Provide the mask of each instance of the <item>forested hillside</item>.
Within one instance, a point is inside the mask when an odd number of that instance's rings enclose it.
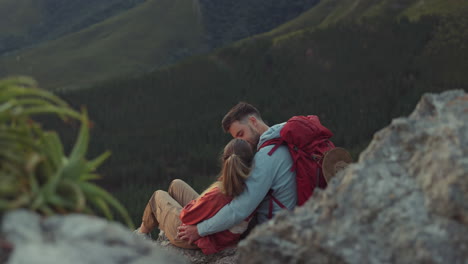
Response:
[[[323,124],[334,132],[333,140],[336,145],[350,149],[354,157],[365,147],[376,131],[389,123],[392,118],[408,114],[423,93],[457,88],[468,89],[468,17],[464,4],[455,12],[410,18],[398,15],[382,19],[378,16],[354,20],[345,19],[323,26],[306,26],[282,33],[275,32],[243,40],[206,56],[193,57],[180,63],[139,77],[115,79],[86,90],[67,92],[63,95],[76,106],[86,105],[94,122],[92,149],[96,153],[108,148],[114,153],[104,168],[105,180],[100,183],[124,197],[136,218],[151,191],[157,188],[165,188],[172,178],[182,178],[200,189],[213,179],[218,170],[217,156],[229,137],[221,132],[220,121],[227,110],[241,99],[253,103],[262,111],[265,120],[270,124],[282,122],[293,115],[314,114],[319,116]]]

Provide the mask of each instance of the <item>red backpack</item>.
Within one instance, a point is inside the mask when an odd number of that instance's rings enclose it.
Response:
[[[327,184],[322,172],[322,162],[324,154],[335,147],[333,143],[328,139],[332,137],[332,132],[321,124],[317,116],[312,115],[308,116],[295,116],[289,119],[281,130],[279,138],[272,139],[265,142],[260,146],[260,149],[269,145],[275,145],[268,154],[270,156],[282,145],[286,145],[293,160],[293,165],[290,171],[296,171],[297,201],[297,205],[303,205],[310,197],[316,187],[325,188]],[[270,189],[269,194],[271,198],[270,200],[269,219],[272,215],[273,201],[278,204],[281,208],[287,208],[276,199],[271,195],[272,191]]]

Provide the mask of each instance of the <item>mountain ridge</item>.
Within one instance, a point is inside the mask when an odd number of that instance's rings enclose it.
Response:
[[[466,13],[468,9],[468,2],[461,0],[403,0],[393,1],[383,0],[379,1],[363,0],[346,0],[342,1],[332,0],[323,0],[316,6],[305,12],[295,19],[286,23],[271,31],[264,33],[269,36],[307,28],[323,28],[335,23],[350,21],[359,21],[366,18],[374,18],[379,17],[387,19],[398,19],[405,17],[413,21],[418,19],[424,15],[441,15],[462,13]],[[391,13],[386,11],[391,9]]]
[[[198,19],[193,12],[191,2],[184,0],[148,0],[125,13],[108,19],[85,29],[20,53],[0,58],[0,72],[4,75],[16,74],[31,75],[51,87],[59,87],[70,81],[76,87],[114,77],[123,73],[132,75],[137,68],[141,73],[150,70],[140,68],[149,65],[157,65],[159,60],[167,60],[159,64],[171,62],[171,56],[164,56],[170,47],[174,56],[178,56],[178,52],[197,48],[201,35]],[[150,21],[152,16],[157,16],[161,18],[158,25]],[[186,20],[181,20],[170,13],[175,11]],[[191,28],[191,30],[182,35],[186,28]],[[93,46],[86,45],[93,39]],[[103,74],[95,76],[96,71]],[[92,60],[97,56],[101,60]],[[66,67],[71,63],[75,67]],[[46,68],[40,65],[47,64]]]
[[[73,32],[78,31],[90,25],[94,24],[132,8],[145,0],[90,0],[74,1],[70,3],[66,3],[60,0],[0,0],[0,15],[3,20],[0,26],[0,54],[17,51],[24,48],[32,47],[42,42],[52,40]]]
[[[138,75],[175,62],[188,56],[207,52],[235,40],[271,29],[275,25],[283,22],[309,6],[315,4],[318,0],[299,0],[292,5],[287,1],[259,0],[237,1],[236,5],[225,7],[220,4],[231,1],[226,0],[213,3],[209,1],[187,0],[168,1],[164,0],[148,0],[124,12],[81,30],[21,51],[0,57],[0,75],[22,74],[31,75],[51,89],[82,88],[107,79],[127,75]],[[293,6],[285,11],[281,7]],[[269,19],[270,11],[273,17]],[[118,60],[117,55],[123,56]]]

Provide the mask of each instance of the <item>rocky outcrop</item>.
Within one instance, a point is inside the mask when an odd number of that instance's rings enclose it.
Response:
[[[62,264],[95,263],[103,264],[126,263],[148,264],[189,263],[232,264],[236,263],[236,248],[229,249],[210,255],[205,255],[199,250],[182,249],[171,245],[162,231],[157,239],[152,241],[131,233],[128,229],[117,223],[113,223],[97,217],[82,215],[55,216],[47,218],[43,218],[35,213],[25,210],[19,210],[8,213],[3,219],[0,235],[0,263],[17,264],[51,264],[58,263]]]
[[[52,216],[44,219],[32,212],[24,210],[9,212],[3,219],[0,240],[0,263],[17,264],[52,264],[56,263],[65,264],[90,263],[108,264],[123,263],[147,264],[188,263],[183,257],[171,254],[159,248],[155,244],[140,237],[134,235],[127,229],[120,224],[111,222],[95,217],[83,215]]]
[[[468,254],[468,95],[461,91],[449,91],[438,95],[425,94],[410,117],[396,119],[387,127],[375,134],[372,142],[360,156],[359,161],[338,174],[331,182],[325,191],[318,192],[303,206],[290,213],[284,212],[269,222],[254,229],[248,238],[238,245],[239,263],[438,263],[467,264]]]

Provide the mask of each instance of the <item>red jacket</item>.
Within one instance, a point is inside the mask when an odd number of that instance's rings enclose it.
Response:
[[[181,212],[180,217],[182,223],[189,225],[195,225],[202,221],[212,217],[222,208],[232,200],[232,198],[223,194],[219,191],[218,187],[214,187],[214,188],[203,195],[203,196],[193,200],[185,206]],[[240,238],[241,234],[235,234],[228,230],[226,230],[203,237],[194,242],[203,252],[205,254],[213,254],[229,247],[232,247],[236,245]]]

